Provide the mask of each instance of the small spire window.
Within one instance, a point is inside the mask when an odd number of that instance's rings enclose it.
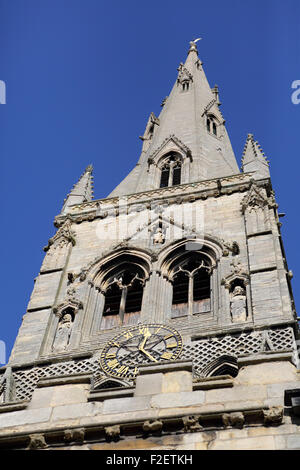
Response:
[[[182,90],[184,91],[188,91],[189,89],[189,81],[185,81],[183,82],[182,83]]]
[[[215,120],[214,116],[211,115],[207,117],[206,122],[206,127],[208,132],[213,135],[218,136],[217,123],[216,118]]]
[[[210,133],[211,127],[211,122],[210,118],[207,118],[206,125],[208,133],[209,131]]]
[[[212,130],[214,135],[217,135],[217,127],[215,122],[213,122],[212,125]]]

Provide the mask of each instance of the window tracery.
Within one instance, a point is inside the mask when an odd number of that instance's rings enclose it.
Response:
[[[174,267],[172,273],[173,292],[172,307],[172,317],[175,317],[188,314],[201,313],[210,310],[210,279],[211,269],[200,253],[194,252],[185,256],[181,257]]]
[[[160,188],[177,185],[181,184],[181,173],[182,167],[181,156],[176,153],[170,153],[167,157],[163,162],[161,169],[161,173]]]
[[[138,269],[131,266],[125,268],[120,270],[113,276],[108,281],[105,293],[105,301],[101,325],[101,329],[105,329],[120,325],[129,325],[137,323],[139,319],[141,309],[144,283],[145,280],[142,276]]]

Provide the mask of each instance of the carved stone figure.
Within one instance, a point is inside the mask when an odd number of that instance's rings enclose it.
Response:
[[[105,434],[107,439],[116,441],[120,439],[121,430],[120,425],[115,425],[111,426],[105,427]]]
[[[237,322],[246,321],[247,317],[246,295],[245,290],[240,286],[236,286],[232,294],[232,298],[230,304],[231,317],[233,322]]]
[[[197,416],[184,416],[182,419],[184,427],[184,432],[190,433],[193,432],[197,432],[202,430],[202,426],[199,423],[199,417]]]
[[[45,436],[42,434],[31,434],[33,435],[29,435],[30,440],[29,442],[28,449],[33,450],[41,449],[45,449],[47,446],[45,439]]]
[[[76,429],[66,429],[64,432],[64,438],[65,442],[82,442],[84,441],[85,433],[84,428],[78,428]]]
[[[281,406],[276,406],[272,407],[267,410],[263,410],[264,418],[264,423],[267,425],[278,425],[282,423],[283,417],[283,407]]]
[[[234,427],[242,429],[241,428],[244,426],[245,420],[244,416],[242,412],[233,412],[231,413],[224,413],[222,416],[222,420],[225,427],[230,426]]]
[[[54,351],[62,351],[66,350],[68,346],[72,328],[73,318],[72,320],[72,315],[68,313],[65,313],[60,320],[58,326],[55,339],[54,341],[53,348]]]
[[[143,427],[143,431],[147,433],[157,433],[161,432],[163,425],[163,424],[161,420],[154,420],[150,421],[148,420],[144,422]]]
[[[162,229],[159,227],[155,233],[153,237],[153,243],[156,244],[163,244],[165,240],[164,234],[162,233]]]

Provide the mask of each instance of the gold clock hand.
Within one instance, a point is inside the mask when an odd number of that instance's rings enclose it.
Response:
[[[144,338],[142,342],[139,346],[139,350],[143,350],[144,347],[147,340],[151,335],[151,334],[148,329],[144,334]]]
[[[147,340],[150,338],[151,334],[149,330],[147,330],[144,334],[144,338],[142,342],[139,346],[139,350],[142,352],[154,362],[157,362],[157,360],[148,352],[144,350],[144,346],[145,346]]]
[[[143,349],[140,348],[141,353],[142,352],[147,356],[154,362],[158,362],[152,355]]]

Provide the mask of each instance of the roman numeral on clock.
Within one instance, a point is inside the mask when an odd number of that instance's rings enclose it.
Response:
[[[119,363],[117,359],[115,359],[108,361],[107,364],[110,368],[114,368],[119,365]]]
[[[171,359],[171,358],[173,354],[174,353],[170,352],[167,351],[165,352],[161,355],[162,360],[163,359]]]

